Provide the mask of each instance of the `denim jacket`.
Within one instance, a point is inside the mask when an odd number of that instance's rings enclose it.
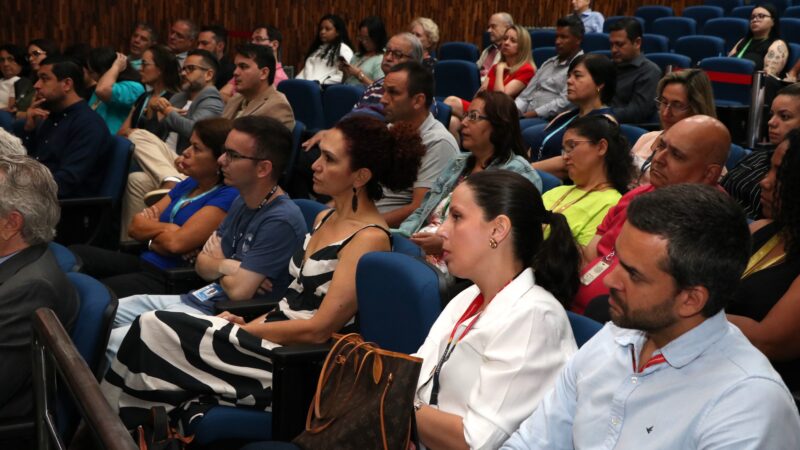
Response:
[[[409,236],[427,224],[428,217],[445,196],[449,195],[454,189],[459,177],[462,173],[467,163],[467,159],[472,155],[468,152],[463,152],[455,157],[448,166],[436,180],[433,186],[426,194],[420,207],[415,210],[406,220],[402,222],[398,230],[402,235]],[[514,155],[511,159],[504,162],[494,160],[486,170],[499,169],[509,170],[521,174],[532,182],[541,193],[542,187],[542,182],[537,172],[526,159],[518,155]]]

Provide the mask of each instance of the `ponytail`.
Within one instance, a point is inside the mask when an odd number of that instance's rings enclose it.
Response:
[[[581,256],[566,219],[564,215],[548,211],[545,215],[545,223],[549,224],[550,232],[549,237],[544,240],[533,258],[530,266],[534,268],[537,283],[555,296],[567,310],[579,287],[579,268],[581,260]]]

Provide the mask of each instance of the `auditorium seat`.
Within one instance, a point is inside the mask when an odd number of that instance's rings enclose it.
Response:
[[[474,44],[467,42],[448,42],[440,45],[438,52],[438,58],[440,61],[447,60],[461,60],[465,61],[476,62],[480,55],[478,48]]]
[[[556,55],[557,53],[555,47],[540,47],[532,50],[532,55],[535,65],[539,67],[548,59]]]
[[[652,33],[652,27],[655,21],[661,18],[671,17],[674,16],[674,12],[672,8],[668,6],[654,5],[645,5],[637,8],[634,15],[637,17],[641,18],[645,21],[644,28],[644,32]]]
[[[752,12],[755,6],[751,4],[737,7],[732,9],[728,16],[728,17],[745,19],[749,21]]]
[[[731,170],[745,157],[752,151],[742,147],[736,144],[731,144],[727,160],[725,165],[727,170]]]
[[[682,36],[676,41],[675,48],[675,53],[690,57],[692,62],[692,66],[696,66],[701,60],[710,57],[725,56],[725,41],[720,37],[704,35]]]
[[[603,26],[603,33],[610,33],[610,27],[615,23],[621,19],[626,18],[632,18],[638,21],[645,32],[645,21],[643,18],[634,16],[610,16],[605,19]]]
[[[669,52],[669,39],[665,36],[659,34],[655,34],[645,33],[642,37],[642,52],[646,54],[653,53],[658,53]]]
[[[788,43],[800,44],[800,18],[780,18],[780,37]]]
[[[365,89],[363,85],[358,86],[347,84],[338,84],[327,87],[322,93],[322,104],[325,123],[325,128],[332,128],[340,119],[353,110],[353,108],[363,95]]]
[[[318,83],[310,80],[290,79],[282,82],[278,85],[277,90],[284,94],[292,107],[295,118],[303,122],[309,131],[315,132],[325,128],[325,120],[322,103],[322,96],[320,87]]]
[[[279,182],[280,186],[289,186],[291,180],[295,165],[301,151],[302,138],[306,128],[304,123],[299,120],[295,120],[295,125],[292,134],[292,151],[283,174]]]
[[[536,169],[537,173],[542,181],[542,194],[550,190],[563,184],[559,178],[552,174],[548,172],[543,171]]]
[[[431,107],[431,112],[437,120],[441,123],[446,127],[449,127],[450,121],[452,114],[452,108],[444,102],[439,100],[435,100]]]
[[[456,60],[438,61],[434,67],[435,89],[435,96],[441,98],[445,98],[449,96],[454,96],[468,100],[472,99],[480,86],[480,75],[479,70],[475,62],[471,62]]]
[[[684,17],[688,17],[694,19],[697,24],[697,28],[698,32],[703,29],[705,22],[711,19],[724,17],[725,11],[721,6],[699,5],[697,6],[690,6],[683,9],[681,16]]]
[[[786,66],[786,70],[792,68],[797,62],[800,58],[800,44],[794,43],[788,43],[789,49],[789,57]]]
[[[792,0],[754,0],[749,3],[752,5],[758,6],[766,4],[770,4],[774,6],[778,12],[779,16],[783,17],[783,13],[788,7],[792,6],[793,2]]]
[[[553,29],[529,29],[532,45],[532,50],[540,47],[554,47],[555,43],[556,31]]]
[[[656,34],[666,36],[669,40],[670,49],[673,50],[677,39],[683,36],[689,36],[697,33],[697,28],[695,20],[687,17],[665,17],[654,20],[649,30],[652,34]]]
[[[61,270],[66,273],[71,272],[79,272],[82,264],[78,257],[68,249],[62,245],[51,241],[48,246],[51,251],[54,255]]]
[[[725,40],[725,51],[729,52],[739,40],[743,38],[749,29],[749,19],[747,20],[741,18],[727,17],[722,18],[712,19],[707,21],[702,30],[702,34],[720,37]]]
[[[800,6],[791,6],[786,9],[781,16],[781,18],[800,18]]]
[[[727,57],[704,58],[698,66],[705,71],[712,83],[716,106],[745,106],[751,104],[751,94],[752,76],[756,65],[751,60]]]
[[[581,43],[581,48],[585,51],[583,52],[589,53],[600,50],[607,50],[610,48],[610,44],[609,37],[607,33],[586,33]]]
[[[603,324],[587,317],[578,314],[568,310],[567,313],[576,343],[579,348],[592,338],[598,331],[603,328]]]
[[[620,124],[620,130],[627,140],[629,148],[635,144],[639,139],[643,135],[647,133],[648,131],[642,128],[638,127],[634,125],[626,124]]]
[[[733,8],[744,5],[744,0],[704,0],[703,5],[710,6],[714,6],[721,7],[724,11],[727,15]]]
[[[675,53],[651,53],[644,56],[648,59],[660,67],[663,75],[670,71],[675,70],[684,69],[692,67],[692,60],[687,56]]]

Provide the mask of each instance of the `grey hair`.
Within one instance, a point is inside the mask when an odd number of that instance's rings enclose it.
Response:
[[[19,138],[9,133],[0,127],[0,155],[26,155],[26,150]]]
[[[431,19],[426,17],[418,17],[413,20],[408,28],[411,29],[417,24],[421,26],[431,43],[431,46],[435,48],[438,43],[440,38],[439,29],[438,25]]]
[[[514,25],[514,21],[512,16],[509,13],[505,12],[499,12],[494,15],[500,16],[499,17],[504,23],[507,27],[510,27]]]
[[[423,58],[424,50],[422,46],[421,42],[413,33],[407,32],[402,32],[394,36],[399,37],[407,41],[411,46],[410,58],[414,61],[421,62]]]
[[[23,155],[0,155],[0,216],[6,216],[15,210],[23,216],[22,238],[29,246],[51,241],[55,235],[55,229],[60,217],[60,208],[57,196],[58,189],[55,180],[47,167],[35,160]]]
[[[186,24],[189,28],[189,34],[191,39],[196,40],[199,33],[199,29],[196,23],[191,20],[187,18],[179,18],[172,23],[182,23]]]

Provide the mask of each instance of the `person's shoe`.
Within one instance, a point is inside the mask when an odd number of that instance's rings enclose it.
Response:
[[[155,204],[165,196],[171,189],[157,189],[146,193],[143,199],[144,202],[147,207],[153,206]]]

